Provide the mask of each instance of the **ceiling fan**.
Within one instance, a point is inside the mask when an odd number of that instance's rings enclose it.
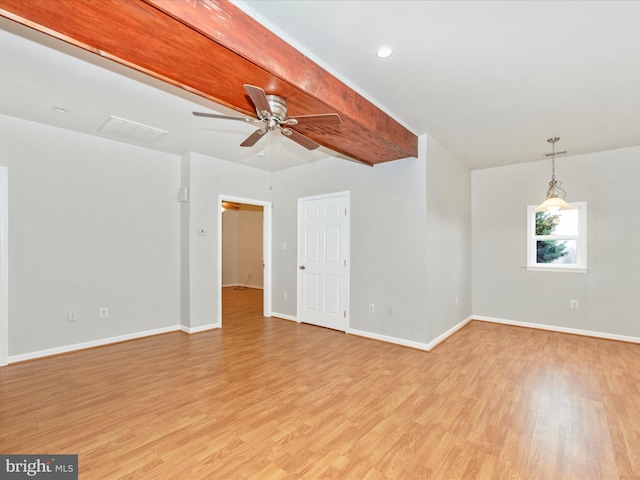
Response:
[[[252,146],[269,131],[279,129],[282,134],[309,150],[319,148],[319,144],[290,127],[298,125],[322,125],[339,124],[341,121],[340,116],[334,113],[324,114],[304,115],[292,117],[287,117],[287,104],[285,98],[275,95],[267,95],[263,89],[249,84],[243,84],[244,88],[255,106],[257,119],[246,117],[235,117],[231,116],[198,112],[193,112],[195,116],[241,121],[252,123],[262,123],[263,125],[246,139],[240,146],[247,147]]]

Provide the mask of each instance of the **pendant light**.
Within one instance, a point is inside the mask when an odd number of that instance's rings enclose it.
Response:
[[[555,148],[555,143],[559,141],[559,137],[548,138],[547,141],[552,144],[552,154],[546,154],[546,156],[551,156],[552,162],[552,175],[547,192],[545,201],[533,210],[537,212],[555,212],[559,210],[567,210],[575,208],[565,201],[566,191],[561,186],[561,182],[556,181],[555,176],[555,157],[556,153]],[[562,154],[567,153],[565,150],[557,153]]]

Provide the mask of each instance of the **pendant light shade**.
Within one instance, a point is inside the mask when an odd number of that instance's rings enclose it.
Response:
[[[534,211],[539,212],[554,212],[560,210],[568,210],[576,208],[566,202],[563,198],[557,197],[548,197],[543,203],[534,209]]]
[[[533,210],[537,212],[555,212],[561,210],[568,210],[576,208],[565,202],[566,191],[561,186],[561,182],[556,181],[555,176],[555,143],[561,139],[558,137],[548,138],[547,142],[552,143],[552,153],[550,154],[552,158],[552,175],[547,192],[545,201]],[[565,151],[558,153],[567,153]]]

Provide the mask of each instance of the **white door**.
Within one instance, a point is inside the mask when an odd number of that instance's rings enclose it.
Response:
[[[347,332],[348,323],[349,267],[348,263],[349,229],[348,213],[349,209],[349,191],[333,194],[301,198],[298,202],[298,321]]]

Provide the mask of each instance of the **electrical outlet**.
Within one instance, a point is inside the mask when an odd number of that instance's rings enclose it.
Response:
[[[456,297],[455,300],[455,306],[458,307],[459,305],[459,298]]]
[[[388,316],[392,317],[396,314],[395,313],[392,307],[388,307]]]
[[[108,318],[109,316],[109,311],[108,307],[102,307],[100,308],[99,309],[99,318]]]
[[[570,300],[570,309],[578,309],[579,307],[579,301],[577,300]]]
[[[68,312],[68,322],[76,322],[77,320],[77,312],[74,310],[72,310]]]
[[[288,298],[288,293],[287,291],[283,291],[283,297],[286,301]]]
[[[369,303],[368,308],[369,313],[375,313],[375,305],[373,303]]]

